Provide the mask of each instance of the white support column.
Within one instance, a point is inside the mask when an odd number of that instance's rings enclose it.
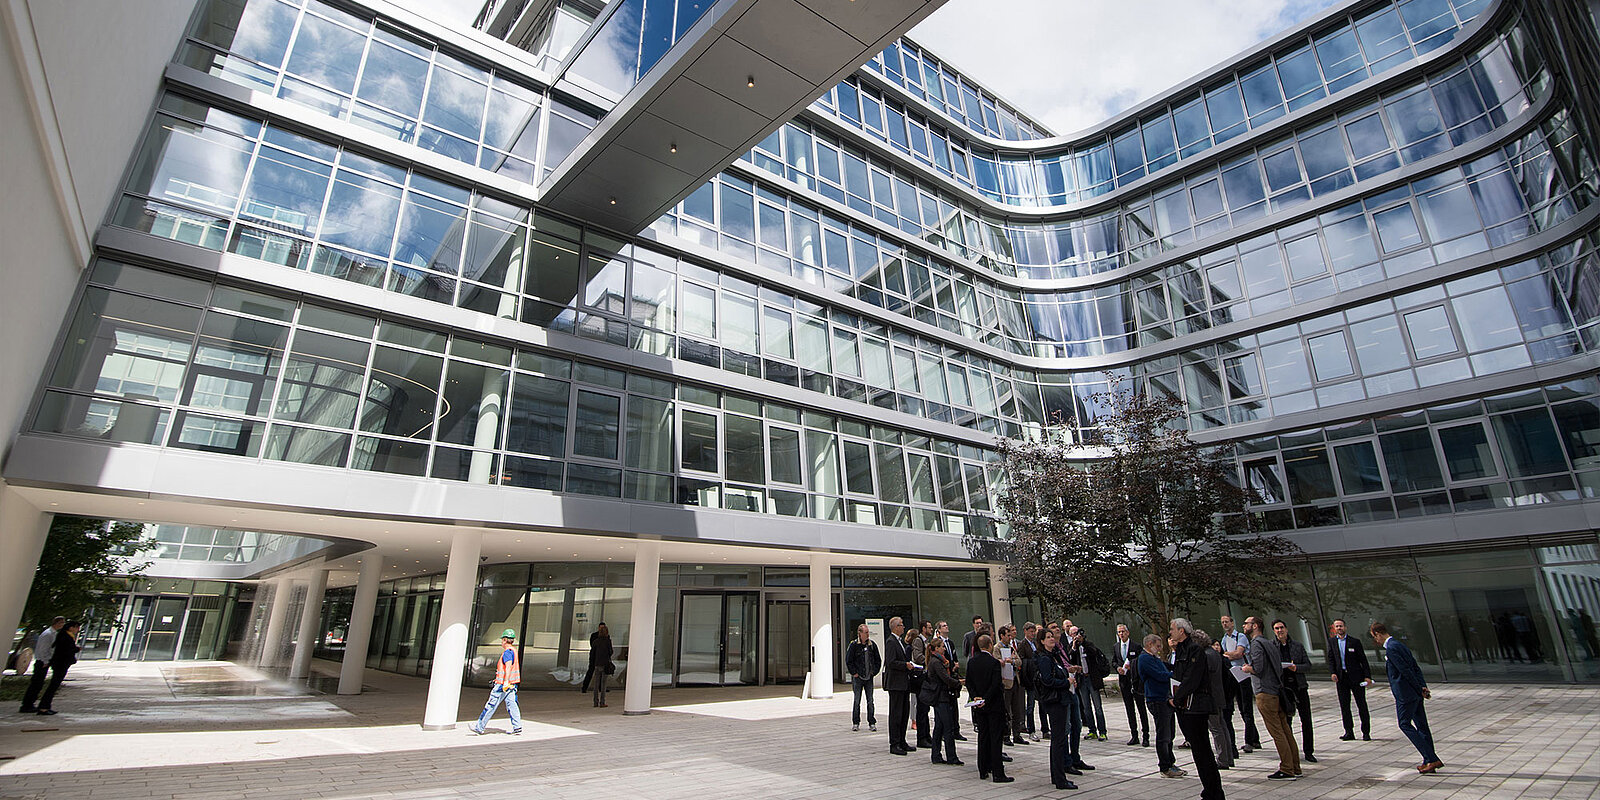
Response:
[[[1012,612],[1009,594],[1009,584],[1005,577],[1004,567],[992,564],[988,569],[989,587],[992,603],[992,616],[990,620],[994,629],[998,630],[999,626],[1006,624],[1015,624],[1011,618]]]
[[[19,624],[53,518],[52,514],[42,512],[13,490],[0,483],[0,588],[0,631],[14,632]]]
[[[293,583],[286,577],[281,577],[260,586],[272,586],[267,626],[262,639],[261,651],[257,662],[259,667],[270,667],[277,666],[281,658],[283,632],[285,627],[288,609],[292,599]],[[257,596],[259,603],[260,587],[258,587]]]
[[[346,637],[344,656],[337,693],[341,695],[360,694],[374,619],[376,598],[384,555],[374,549],[365,552],[360,562],[359,575]]]
[[[660,568],[660,542],[652,540],[641,540],[636,543],[634,577],[630,617],[627,666],[625,680],[624,715],[644,715],[650,713],[656,634],[656,607],[658,595]]]
[[[812,554],[809,571],[809,598],[811,637],[811,660],[808,698],[814,699],[828,699],[833,696],[834,682],[834,652],[832,627],[831,576],[831,564],[824,554]]]
[[[305,602],[298,625],[298,636],[288,676],[291,679],[307,678],[316,643],[321,633],[322,610],[328,575],[328,570],[322,565],[318,565],[311,573]]]
[[[452,539],[427,700],[422,727],[426,730],[449,730],[456,726],[469,636],[469,628],[477,581],[483,534],[475,532],[456,532]]]

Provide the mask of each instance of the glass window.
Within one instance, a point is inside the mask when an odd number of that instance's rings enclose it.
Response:
[[[1412,350],[1417,360],[1423,360],[1437,356],[1456,352],[1459,348],[1449,322],[1448,316],[1443,308],[1437,306],[1403,315],[1412,345]]]
[[[1318,445],[1311,447],[1288,449],[1283,452],[1283,462],[1287,475],[1291,502],[1299,504],[1336,496],[1331,466],[1325,446]]]
[[[1348,167],[1349,163],[1344,144],[1336,127],[1303,137],[1299,141],[1300,151],[1308,177],[1315,179],[1335,173]]]
[[[506,449],[514,451],[557,457],[565,455],[570,391],[568,382],[518,372],[514,378],[511,413],[507,431]],[[376,359],[373,373],[377,373]]]
[[[631,467],[663,472],[672,471],[672,404],[665,400],[634,395],[628,398],[626,441],[626,464]]]
[[[1405,204],[1373,214],[1380,242],[1385,253],[1392,253],[1422,243],[1422,237],[1410,204]]]
[[[1344,495],[1354,495],[1380,491],[1384,488],[1373,443],[1368,440],[1335,446],[1334,451]]]
[[[1353,374],[1353,367],[1344,334],[1339,331],[1308,339],[1307,344],[1310,351],[1314,370],[1318,381],[1325,381]]]
[[[1560,441],[1551,422],[1550,416],[1543,407],[1494,416],[1493,421],[1497,439],[1510,477],[1521,477],[1565,471],[1567,466]]]
[[[869,446],[865,443],[847,440],[843,444],[843,451],[847,490],[853,493],[870,494],[874,492],[872,473],[872,458]]]
[[[683,469],[716,473],[719,453],[716,416],[708,413],[686,410],[682,414],[683,436],[681,458]]]
[[[1230,83],[1208,93],[1205,99],[1212,127],[1218,142],[1237,134],[1244,129],[1235,127],[1244,121],[1244,110],[1237,85]]]
[[[876,457],[879,486],[879,498],[890,503],[906,503],[908,499],[908,490],[902,449],[898,446],[878,442],[873,445]]]
[[[1356,354],[1363,373],[1369,376],[1406,367],[1410,364],[1398,323],[1393,315],[1385,315],[1374,319],[1355,323],[1350,326],[1352,339],[1356,342]]]
[[[1255,491],[1259,504],[1273,504],[1285,502],[1287,498],[1278,466],[1276,457],[1254,459],[1244,462],[1246,485]]]
[[[1438,434],[1446,465],[1452,480],[1468,480],[1499,475],[1483,424],[1475,422],[1469,424],[1439,429]]]
[[[1245,103],[1253,122],[1259,125],[1260,117],[1271,112],[1277,112],[1265,117],[1269,119],[1282,113],[1283,96],[1278,83],[1277,76],[1270,64],[1239,80]]]
[[[618,458],[618,446],[620,427],[620,398],[613,395],[581,390],[577,394],[574,422],[573,449],[574,455],[614,460]]]
[[[724,416],[725,448],[725,477],[731,480],[760,484],[765,482],[765,454],[761,420],[732,414]]]
[[[811,489],[824,494],[835,495],[841,492],[837,444],[837,439],[833,434],[814,430],[806,430],[805,437],[811,484]]]
[[[1452,302],[1457,318],[1473,322],[1463,326],[1462,335],[1469,351],[1475,352],[1523,342],[1522,332],[1504,288],[1499,286],[1462,297],[1455,298]]]
[[[1552,409],[1568,454],[1575,468],[1583,469],[1600,464],[1600,400],[1588,399],[1555,406]]]
[[[1432,438],[1426,429],[1422,428],[1381,435],[1380,440],[1389,480],[1393,491],[1400,492],[1437,488],[1443,485],[1443,479],[1433,447]]]

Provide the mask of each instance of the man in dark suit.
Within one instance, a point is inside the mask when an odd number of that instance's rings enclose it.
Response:
[[[988,634],[976,636],[974,651],[967,663],[967,687],[969,696],[983,704],[973,709],[978,731],[978,765],[981,778],[992,776],[995,783],[1010,783],[1015,779],[1005,774],[1002,748],[1006,727],[1006,712],[1000,662],[989,652],[993,641]]]
[[[1117,624],[1117,638],[1113,653],[1113,666],[1117,672],[1120,691],[1130,725],[1130,738],[1126,745],[1139,745],[1141,731],[1144,746],[1149,746],[1149,718],[1140,680],[1138,676],[1137,661],[1142,649],[1132,643],[1129,628],[1124,624]]]
[[[1371,678],[1371,672],[1362,643],[1357,638],[1346,636],[1346,625],[1343,619],[1337,619],[1332,623],[1326,651],[1328,668],[1337,690],[1344,730],[1341,740],[1348,741],[1355,739],[1351,707],[1352,696],[1359,711],[1362,739],[1370,741],[1370,722],[1365,690]]]
[[[1431,774],[1444,765],[1437,755],[1423,705],[1431,696],[1419,666],[1409,648],[1397,639],[1391,637],[1384,623],[1375,621],[1369,628],[1369,632],[1384,655],[1387,675],[1392,693],[1396,701],[1398,726],[1418,750],[1424,761],[1415,767],[1420,773]]]
[[[889,696],[889,728],[890,752],[895,755],[905,755],[916,748],[907,745],[906,734],[909,712],[910,675],[917,667],[911,660],[903,638],[905,625],[899,616],[889,619],[889,635],[885,640],[885,663],[883,687]]]
[[[920,668],[912,670],[909,688],[910,696],[914,705],[914,716],[916,727],[916,747],[928,748],[933,746],[930,716],[932,708],[930,704],[923,702],[920,690],[923,678],[927,675],[928,662],[927,657],[928,644],[933,634],[933,622],[924,620],[909,641],[910,660]]]

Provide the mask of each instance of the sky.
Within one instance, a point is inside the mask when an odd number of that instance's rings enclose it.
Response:
[[[910,32],[909,36],[1059,135],[1069,135],[1094,126],[1307,19],[1343,0],[951,0]]]

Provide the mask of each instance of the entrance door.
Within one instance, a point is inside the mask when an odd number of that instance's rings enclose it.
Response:
[[[153,612],[146,622],[146,632],[140,660],[153,661],[165,661],[176,658],[179,632],[183,622],[188,598],[163,596],[156,599]]]
[[[810,667],[810,609],[808,600],[772,599],[767,603],[767,665],[766,682],[770,684],[802,684]]]
[[[681,599],[678,665],[678,685],[722,685],[755,684],[757,680],[759,592],[683,592]]]

